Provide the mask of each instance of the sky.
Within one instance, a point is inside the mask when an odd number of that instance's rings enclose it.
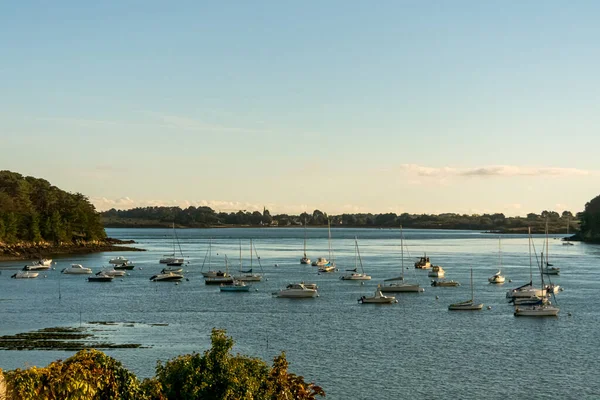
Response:
[[[0,3],[0,168],[45,179],[64,190],[86,194],[99,210],[155,205],[209,206],[219,211],[262,210],[264,205],[273,213],[299,213],[319,209],[330,214],[349,212],[468,213],[502,212],[511,216],[546,210],[579,212],[599,192],[600,164],[600,54],[598,50],[600,1],[380,1],[376,2],[320,1],[101,1],[25,1]]]

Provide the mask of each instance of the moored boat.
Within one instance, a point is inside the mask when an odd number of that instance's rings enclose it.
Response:
[[[445,276],[445,272],[441,266],[435,265],[434,265],[428,273],[428,276],[431,277],[438,278],[442,278]]]
[[[517,316],[540,317],[553,316],[557,316],[560,310],[559,308],[554,306],[550,304],[543,304],[539,305],[535,305],[527,307],[519,306],[515,307],[514,315]]]
[[[272,294],[277,297],[286,298],[313,298],[318,296],[317,289],[309,288],[304,285],[305,284],[299,283],[295,283],[289,284],[286,288]]]
[[[126,275],[126,272],[122,270],[117,270],[113,268],[108,268],[104,269],[95,275],[103,274],[114,277],[122,277]]]
[[[117,256],[109,260],[110,265],[111,264],[118,265],[126,264],[130,261],[126,258],[121,256]]]
[[[360,257],[360,252],[358,246],[357,239],[355,236],[355,268],[351,270],[346,270],[351,273],[343,275],[340,279],[343,280],[371,280],[371,276],[364,273],[364,270],[361,255]],[[359,274],[358,269],[359,264],[361,271]]]
[[[473,311],[482,310],[484,304],[480,303],[475,303],[474,299],[473,276],[473,272],[471,267],[470,277],[471,295],[470,299],[462,302],[454,303],[448,306],[448,309],[452,311]]]
[[[439,281],[433,280],[432,279],[431,286],[436,287],[455,287],[460,286],[460,283],[456,281],[452,280],[448,281],[444,280],[437,280]]]
[[[431,265],[429,257],[426,256],[426,254],[422,257],[420,257],[418,261],[414,263],[415,268],[420,269],[427,269],[431,268]]]
[[[359,303],[364,304],[389,304],[398,302],[394,296],[387,296],[383,295],[380,289],[380,285],[378,285],[375,291],[374,296],[362,296],[358,300]]]
[[[155,282],[176,281],[180,281],[185,277],[181,274],[172,272],[168,272],[166,273],[162,273],[154,275],[150,278],[150,280]]]
[[[92,270],[89,268],[84,267],[80,264],[72,264],[70,267],[66,268],[61,271],[64,274],[92,274]]]
[[[31,279],[36,278],[39,276],[39,272],[25,270],[21,270],[11,276],[11,278],[18,279]]]
[[[220,291],[225,292],[248,292],[250,288],[250,286],[245,284],[243,281],[235,280],[230,283],[225,284],[225,283],[221,284],[220,287]]]
[[[115,265],[113,268],[116,270],[133,270],[135,267],[136,266],[130,263],[126,263],[119,265]]]
[[[88,277],[88,282],[111,282],[115,278],[114,277],[107,274],[101,271],[102,272],[100,272],[93,276]]]

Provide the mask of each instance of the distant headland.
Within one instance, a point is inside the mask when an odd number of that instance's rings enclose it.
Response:
[[[60,254],[90,253],[104,251],[130,251],[138,249],[121,246],[129,243],[107,237],[99,213],[82,193],[69,193],[54,186],[45,180],[31,177],[25,177],[12,171],[0,171],[0,260],[30,259],[47,257]]]
[[[327,227],[328,220],[332,227],[381,228],[393,228],[436,229],[479,230],[491,233],[527,233],[529,226],[534,233],[543,233],[547,220],[550,233],[575,233],[579,227],[579,220],[570,211],[563,211],[561,215],[553,211],[544,211],[539,214],[530,213],[525,217],[506,217],[503,213],[472,215],[449,213],[436,215],[426,214],[411,214],[405,213],[398,215],[394,213],[376,214],[367,213],[332,215],[328,215],[320,210],[296,215],[281,214],[272,216],[268,210],[250,212],[242,211],[228,213],[215,211],[209,207],[191,207],[183,209],[178,207],[150,207],[121,210],[112,209],[101,213],[103,226],[114,228],[170,228],[174,223],[177,228],[275,227],[300,227],[306,225],[312,227]]]

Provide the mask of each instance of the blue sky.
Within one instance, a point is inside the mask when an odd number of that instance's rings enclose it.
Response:
[[[218,210],[261,209],[264,204],[273,211],[294,213],[317,208],[332,213],[348,211],[429,213],[450,212],[470,213],[501,212],[514,216],[547,209],[580,211],[586,202],[598,194],[599,158],[600,54],[597,50],[599,2],[526,1],[522,2],[481,1],[297,2],[282,1],[228,2],[167,1],[43,2],[23,1],[0,3],[0,140],[2,151],[0,168],[44,178],[64,189],[86,193],[99,209],[165,204],[209,205]]]

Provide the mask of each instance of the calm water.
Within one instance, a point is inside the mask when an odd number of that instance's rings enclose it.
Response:
[[[554,280],[566,289],[556,297],[561,310],[559,318],[515,318],[505,299],[506,290],[530,281],[527,236],[503,236],[502,255],[507,284],[498,286],[488,285],[487,280],[498,268],[498,238],[480,232],[404,230],[411,259],[405,252],[405,277],[426,287],[423,294],[397,294],[398,304],[381,306],[357,304],[358,297],[371,294],[379,281],[400,274],[399,230],[333,229],[333,245],[339,269],[354,268],[354,235],[358,237],[364,268],[374,279],[364,284],[339,280],[342,272],[318,275],[315,267],[301,265],[303,229],[284,229],[254,229],[178,230],[182,251],[191,260],[183,283],[151,283],[148,278],[163,267],[157,263],[161,255],[172,252],[171,230],[152,229],[107,229],[111,237],[136,240],[146,252],[120,253],[141,266],[124,279],[105,284],[87,283],[85,277],[60,275],[59,270],[73,263],[81,263],[96,271],[117,253],[57,258],[56,270],[34,280],[13,280],[8,266],[21,266],[25,263],[0,263],[0,334],[12,334],[45,327],[86,325],[88,321],[135,322],[103,327],[98,334],[115,343],[140,343],[151,348],[107,351],[140,376],[153,376],[156,359],[165,360],[180,354],[206,350],[212,327],[225,328],[236,341],[235,351],[269,360],[285,349],[293,371],[323,386],[331,399],[444,398],[505,398],[517,395],[522,398],[600,398],[600,390],[595,384],[600,366],[600,351],[597,341],[598,326],[600,246],[583,245],[565,246],[552,237],[550,241],[550,261],[562,271]],[[199,271],[206,253],[209,236],[213,238],[213,266],[224,266],[224,255],[228,256],[233,268],[239,268],[239,239],[244,245],[244,266],[249,264],[249,239],[253,237],[267,280],[257,284],[251,293],[220,293],[218,287],[204,285]],[[73,353],[54,351],[0,351],[0,368],[9,369],[31,365],[43,365]],[[446,270],[446,278],[458,280],[464,285],[457,288],[430,288],[426,271],[416,270],[411,265],[423,251]],[[292,281],[317,282],[321,296],[317,299],[297,300],[271,298],[271,293]],[[448,312],[447,305],[470,297],[469,268],[473,268],[476,298],[493,309],[479,312]],[[308,229],[308,257],[327,256],[327,230]],[[539,253],[544,239],[536,237],[534,241]],[[150,326],[154,323],[168,323],[168,326]],[[59,278],[62,298],[58,298]]]

